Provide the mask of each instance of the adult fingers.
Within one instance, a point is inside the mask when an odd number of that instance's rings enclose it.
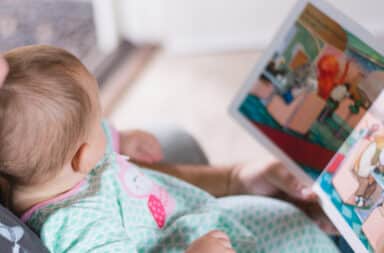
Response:
[[[300,200],[315,202],[317,198],[316,194],[313,192],[311,188],[306,186],[300,179],[285,167],[280,164],[276,164],[271,166],[267,172],[266,170],[265,176],[266,180],[275,187],[284,192],[290,196]]]
[[[329,221],[320,221],[315,223],[319,226],[321,230],[330,235],[337,235],[341,234],[339,232],[333,224]]]
[[[312,219],[321,230],[330,235],[338,235],[339,233],[335,226],[333,225],[331,221],[330,221],[326,218],[320,217],[322,218],[312,218]]]

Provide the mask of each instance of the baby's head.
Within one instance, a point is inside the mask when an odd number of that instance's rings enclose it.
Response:
[[[62,49],[49,46],[27,46],[6,52],[4,56],[9,66],[9,72],[4,83],[0,88],[0,173],[8,179],[11,184],[28,186],[41,184],[54,178],[59,174],[80,176],[87,174],[92,167],[99,161],[104,153],[105,140],[100,124],[101,112],[98,95],[98,88],[96,80],[76,57]]]

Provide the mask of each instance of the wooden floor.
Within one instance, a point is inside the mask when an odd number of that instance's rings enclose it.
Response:
[[[230,164],[235,162],[256,160],[262,163],[272,160],[272,156],[235,122],[228,114],[228,106],[258,59],[259,52],[245,52],[209,55],[189,56],[172,55],[158,50],[142,71],[136,76],[135,80],[117,80],[123,85],[124,89],[120,89],[118,99],[114,99],[113,106],[108,108],[108,117],[119,129],[140,127],[151,128],[161,128],[174,125],[184,128],[190,132],[199,140],[209,157],[210,161],[216,164]]]

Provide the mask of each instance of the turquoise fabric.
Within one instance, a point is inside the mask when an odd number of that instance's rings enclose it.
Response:
[[[138,167],[112,151],[111,134],[105,123],[104,125],[109,142],[105,157],[88,176],[85,182],[76,193],[61,201],[52,203],[34,212],[27,222],[38,234],[51,252],[77,252],[81,253],[92,252],[184,252],[191,242],[213,229],[221,229],[229,235],[234,247],[238,253],[255,252],[319,252],[330,253],[338,251],[330,239],[323,233],[303,214],[291,205],[280,201],[257,196],[223,198],[217,199],[206,192],[185,182],[164,174]]]

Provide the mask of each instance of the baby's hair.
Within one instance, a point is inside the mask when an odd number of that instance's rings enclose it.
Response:
[[[80,141],[85,140],[93,119],[92,99],[88,90],[87,83],[95,81],[87,70],[77,58],[65,50],[49,46],[28,46],[15,49],[5,53],[4,57],[9,66],[9,72],[2,87],[0,87],[0,173],[12,183],[20,185],[26,185],[37,184],[53,177],[57,171],[70,161],[75,154]]]

